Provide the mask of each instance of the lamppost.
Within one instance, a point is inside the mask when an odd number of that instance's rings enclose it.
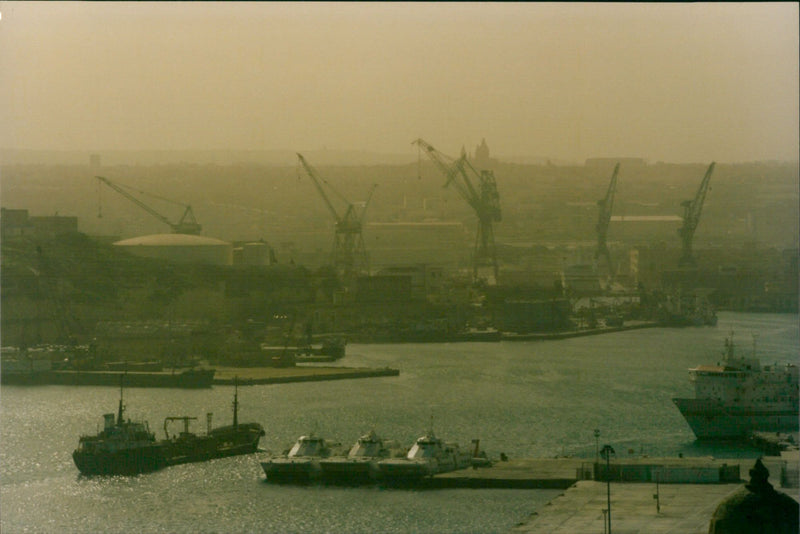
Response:
[[[608,530],[608,534],[611,534],[611,511],[610,488],[610,457],[615,454],[614,448],[607,444],[606,443],[600,452],[603,457],[606,461],[607,468],[606,469],[607,491],[607,509],[608,511],[607,516]]]

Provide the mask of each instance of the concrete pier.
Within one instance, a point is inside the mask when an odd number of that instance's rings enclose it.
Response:
[[[708,531],[709,521],[720,502],[745,484],[755,460],[751,458],[722,459],[706,457],[682,458],[642,458],[624,458],[611,463],[609,473],[618,480],[610,482],[612,518],[612,532],[616,534],[704,534]],[[434,476],[430,483],[433,488],[476,488],[561,489],[566,490],[546,505],[534,511],[530,517],[512,529],[513,533],[547,534],[604,533],[606,528],[604,512],[607,508],[607,482],[592,479],[596,471],[602,477],[605,473],[605,463],[601,462],[596,469],[592,459],[578,458],[550,458],[546,459],[514,459],[494,462],[492,466],[461,470]],[[762,460],[770,472],[770,484],[799,501],[796,479],[786,474],[797,472],[797,455],[784,454],[780,457],[766,457]],[[781,487],[788,481],[792,487]]]
[[[726,497],[741,487],[743,483],[735,484],[659,484],[658,492],[659,498],[655,500],[656,489],[655,484],[611,483],[612,532],[618,534],[707,534],[709,522],[718,504]],[[512,533],[549,534],[606,533],[603,510],[607,509],[607,486],[605,482],[581,481],[533,514],[529,519],[512,529]]]

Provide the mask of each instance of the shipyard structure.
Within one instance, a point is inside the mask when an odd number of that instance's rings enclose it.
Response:
[[[341,347],[348,342],[424,342],[526,339],[647,324],[685,326],[716,324],[715,310],[798,312],[798,251],[760,244],[752,237],[765,235],[767,215],[783,216],[785,202],[797,193],[777,178],[759,180],[753,206],[737,204],[750,189],[734,166],[649,164],[636,158],[595,158],[580,166],[557,166],[550,162],[527,166],[506,164],[490,156],[485,140],[471,153],[451,157],[418,138],[419,163],[385,171],[389,179],[357,184],[358,201],[340,192],[344,171],[375,173],[375,169],[318,169],[297,153],[297,171],[284,209],[303,207],[310,216],[281,215],[273,233],[233,240],[205,236],[191,206],[180,201],[180,217],[171,216],[114,179],[96,175],[98,191],[107,191],[127,208],[163,230],[125,238],[108,234],[91,237],[79,229],[90,222],[73,215],[35,215],[24,207],[2,208],[2,336],[6,354],[43,351],[59,366],[77,359],[89,366],[152,360],[169,367],[201,361],[255,365],[291,365],[282,347]],[[666,201],[633,181],[632,174],[656,175],[678,192]],[[750,173],[792,174],[792,167],[758,166],[740,171]],[[739,235],[736,246],[717,244],[702,231],[708,226],[712,236]],[[546,194],[529,192],[531,172]],[[103,217],[125,221],[106,206]],[[722,184],[709,193],[714,178]],[[116,174],[137,171],[119,167]]]

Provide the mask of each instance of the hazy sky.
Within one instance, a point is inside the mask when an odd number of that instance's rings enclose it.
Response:
[[[485,137],[494,154],[579,160],[588,157],[635,156],[674,162],[741,161],[760,159],[797,159],[799,142],[798,3],[639,4],[509,3],[240,3],[0,2],[0,148],[101,150],[122,149],[345,149],[416,154],[410,142],[419,136],[454,156],[463,144],[470,150]]]

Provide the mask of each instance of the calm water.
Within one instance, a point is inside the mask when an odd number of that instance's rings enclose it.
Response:
[[[369,429],[408,445],[432,423],[438,435],[466,446],[476,437],[493,458],[504,452],[511,457],[568,455],[593,458],[595,449],[593,429],[601,429],[600,445],[610,443],[620,455],[645,453],[652,456],[704,455],[753,457],[757,451],[735,446],[715,447],[698,444],[670,399],[675,396],[692,396],[686,368],[716,360],[731,329],[740,348],[750,350],[756,333],[758,353],[764,363],[798,360],[800,333],[797,315],[721,314],[717,328],[651,329],[549,342],[385,345],[350,345],[341,366],[399,367],[400,377],[240,388],[240,421],[259,421],[268,430],[261,447],[277,453],[289,447],[297,436],[311,431],[347,445]],[[0,524],[1,532],[345,532],[505,532],[559,492],[530,490],[393,490],[374,488],[279,487],[264,483],[258,460],[267,453],[173,467],[156,473],[126,478],[80,478],[70,456],[80,434],[97,431],[102,413],[116,411],[118,389],[110,387],[5,387],[0,392]],[[232,386],[202,391],[128,388],[125,392],[128,417],[147,420],[160,436],[164,416],[197,415],[204,430],[206,411],[215,412],[214,425],[229,423]]]

